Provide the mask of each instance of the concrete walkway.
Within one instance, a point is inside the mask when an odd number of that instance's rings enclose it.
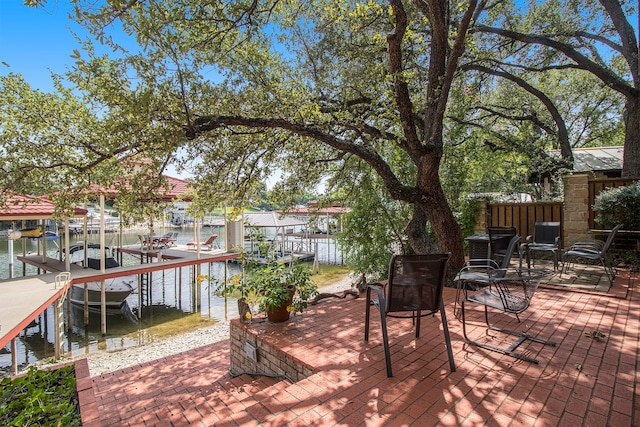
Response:
[[[637,291],[640,275],[620,270],[609,292],[570,291],[559,283],[537,291],[531,309],[520,315],[522,323],[509,316],[496,314],[492,317],[498,324],[555,340],[556,347],[527,342],[520,349],[541,360],[538,365],[466,344],[462,335],[461,322],[453,316],[454,289],[445,288],[445,301],[457,371],[449,372],[440,317],[423,319],[422,336],[416,340],[409,320],[390,319],[389,328],[394,377],[387,379],[378,318],[373,317],[370,343],[363,342],[364,298],[327,299],[282,326],[256,320],[252,325],[260,335],[290,355],[309,365],[317,373],[297,383],[261,376],[241,375],[233,379],[229,373],[229,341],[216,343],[152,362],[93,378],[97,404],[95,415],[104,426],[358,426],[627,426],[640,425],[639,358],[640,297]],[[500,339],[488,336],[481,320],[484,311],[471,309],[471,321],[476,325],[468,332],[476,339]],[[591,337],[595,330],[606,335],[601,341]]]

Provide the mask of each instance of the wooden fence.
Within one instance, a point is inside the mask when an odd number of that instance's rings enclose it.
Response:
[[[514,226],[518,234],[524,238],[529,235],[533,235],[535,222],[552,221],[561,223],[561,237],[562,235],[562,202],[535,202],[531,203],[507,203],[491,204],[487,206],[487,220],[486,224],[489,226]]]
[[[625,186],[630,185],[639,180],[639,178],[604,178],[600,179],[589,180],[588,185],[588,198],[589,219],[588,217],[589,225],[589,229],[594,230],[601,230],[605,228],[595,222],[595,215],[593,211],[593,206],[595,202],[595,198],[604,190],[610,188],[622,187]]]

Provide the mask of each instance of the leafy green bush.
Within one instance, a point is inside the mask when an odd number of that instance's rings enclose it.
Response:
[[[474,229],[478,219],[478,214],[480,210],[480,200],[473,198],[466,198],[460,203],[459,211],[456,215],[463,237],[474,235]]]
[[[637,212],[640,212],[640,181],[628,186],[606,189],[597,196],[593,207],[596,222],[606,228],[612,228],[618,224],[624,224],[624,229],[629,230],[640,230],[640,217]]]
[[[38,370],[31,366],[25,376],[19,377],[12,380],[8,378],[3,379],[1,383],[0,400],[0,426],[81,426],[81,419],[78,404],[74,366],[66,366],[55,370]]]
[[[303,312],[307,307],[307,301],[318,295],[317,286],[311,277],[311,271],[307,265],[297,262],[288,265],[278,260],[273,260],[266,265],[253,266],[246,275],[237,275],[222,283],[218,283],[216,294],[223,296],[248,297],[248,300],[259,304],[259,310],[263,312],[274,310],[291,300],[288,311],[294,314]],[[292,289],[296,291],[292,298]]]

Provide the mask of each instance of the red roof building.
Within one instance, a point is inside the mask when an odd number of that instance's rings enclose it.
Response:
[[[43,197],[26,196],[12,194],[6,197],[6,201],[4,205],[0,207],[0,221],[32,220],[47,219],[53,216],[55,209],[53,202]],[[74,208],[74,217],[81,217],[87,214],[87,210],[80,208]]]
[[[164,177],[167,181],[167,187],[162,189],[162,194],[158,195],[149,196],[148,201],[159,201],[170,202],[179,198],[183,201],[192,201],[191,191],[193,183],[174,177],[166,176]],[[96,185],[92,185],[89,191],[96,194],[103,193],[107,199],[115,199],[121,187],[127,189],[131,188],[129,181],[123,181],[119,184],[119,188],[112,187],[108,188],[100,187]]]

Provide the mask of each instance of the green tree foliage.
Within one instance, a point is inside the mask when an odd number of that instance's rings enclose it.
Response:
[[[414,207],[411,219],[404,232],[415,251],[433,250],[434,245],[427,232],[427,222],[435,232],[438,250],[453,252],[453,267],[462,262],[462,244],[459,230],[441,187],[438,172],[443,150],[443,119],[458,60],[464,49],[465,35],[478,6],[475,1],[450,7],[449,2],[442,0],[414,3],[395,0],[388,3],[374,1],[354,3],[320,1],[312,2],[243,1],[230,3],[191,1],[176,3],[110,2],[93,9],[93,2],[77,2],[76,16],[99,40],[117,49],[121,48],[109,35],[109,25],[118,24],[137,41],[142,51],[107,61],[88,48],[77,61],[71,80],[110,110],[125,110],[126,115],[148,125],[143,127],[145,147],[167,156],[178,142],[186,153],[183,166],[197,175],[202,199],[226,197],[241,204],[277,169],[284,173],[279,193],[283,200],[296,200],[327,176],[342,171],[355,157],[378,175],[391,198]],[[395,152],[387,147],[396,147],[415,170],[408,178],[392,166]]]
[[[390,199],[412,210],[403,232],[414,251],[451,251],[453,269],[463,261],[461,232],[450,207],[462,192],[502,185],[514,187],[515,174],[534,163],[528,161],[560,141],[562,122],[569,131],[566,139],[587,140],[566,116],[573,102],[567,96],[549,97],[552,88],[567,87],[560,72],[574,67],[588,71],[626,97],[628,110],[636,90],[624,77],[637,75],[628,52],[634,38],[624,24],[631,6],[622,4],[623,17],[614,16],[616,1],[589,2],[584,12],[573,2],[528,6],[529,15],[518,15],[508,2],[450,2],[446,0],[338,2],[320,0],[312,2],[267,0],[227,2],[186,0],[178,2],[76,1],[75,18],[89,29],[97,41],[115,49],[116,56],[98,55],[89,42],[77,53],[68,77],[81,112],[65,128],[75,132],[56,131],[60,142],[75,138],[84,144],[69,150],[75,157],[68,179],[102,184],[134,182],[120,204],[133,212],[137,202],[163,186],[159,175],[170,162],[196,176],[198,209],[225,200],[246,207],[261,191],[263,183],[276,171],[282,171],[282,181],[272,190],[281,204],[290,205],[325,179],[337,179],[350,169],[356,182],[373,171]],[[459,60],[467,48],[466,62],[506,70],[522,80],[508,79],[486,92],[486,75],[459,73]],[[15,186],[21,176],[25,186],[54,188],[58,183],[37,184],[37,172],[16,173],[15,159],[5,165],[5,182]],[[574,113],[571,117],[609,117],[606,106],[615,104],[608,101],[583,104],[597,113]],[[131,52],[110,35],[115,25],[138,44]],[[11,110],[6,119],[27,127],[38,121]],[[598,63],[595,41],[613,48],[615,54]],[[587,33],[567,33],[563,23],[574,22]],[[138,166],[129,160],[141,154],[150,161]],[[545,103],[520,81],[547,95]],[[478,171],[485,181],[476,184],[471,173]],[[550,73],[530,79],[534,71],[555,71]],[[511,153],[501,150],[507,146],[524,147]],[[16,133],[3,137],[3,145],[16,138]],[[599,28],[611,17],[615,27]],[[632,117],[627,122],[627,140],[631,123],[640,123]],[[479,18],[494,26],[476,25]],[[619,46],[608,43],[620,35]],[[26,109],[39,110],[33,102]],[[529,32],[544,35],[533,39]],[[437,239],[434,245],[429,229]]]
[[[394,200],[389,197],[379,177],[371,173],[359,175],[352,187],[353,191],[347,195],[351,211],[342,217],[343,232],[338,234],[338,241],[346,263],[358,274],[364,274],[371,279],[376,280],[382,279],[388,275],[389,260],[392,254],[398,252],[411,254],[412,250],[402,230],[412,214],[410,206]]]
[[[585,1],[549,1],[529,4],[527,8],[518,8],[510,3],[503,3],[490,14],[486,23],[477,27],[478,43],[494,46],[492,50],[481,48],[475,63],[483,63],[495,70],[499,69],[520,75],[529,82],[536,82],[540,78],[539,73],[554,73],[560,69],[563,76],[574,75],[573,70],[589,73],[601,82],[602,86],[612,89],[624,98],[625,108],[624,124],[625,128],[623,174],[629,176],[640,176],[640,86],[638,52],[638,39],[631,23],[636,21],[638,3],[634,1],[622,0]],[[597,95],[587,104],[599,110]],[[620,117],[620,109],[614,112],[602,110],[611,117]],[[594,90],[587,90],[583,95],[586,100]],[[503,52],[497,56],[489,53]],[[544,91],[548,96],[553,91]],[[577,78],[584,78],[580,73]]]
[[[161,173],[172,156],[170,150],[159,149],[152,143],[155,138],[164,141],[160,136],[151,136],[158,131],[147,132],[153,125],[114,105],[121,101],[123,105],[130,102],[140,107],[138,101],[116,100],[101,103],[100,96],[118,96],[109,77],[96,78],[95,88],[81,96],[76,91],[63,87],[60,77],[55,77],[56,92],[51,94],[32,89],[19,75],[11,73],[0,78],[0,120],[3,124],[0,128],[0,167],[3,172],[0,181],[3,189],[20,194],[45,195],[56,203],[57,216],[62,217],[74,207],[88,200],[97,200],[99,194],[110,188],[118,191],[117,209],[124,213],[123,223],[159,218],[166,204],[161,201],[170,189]],[[4,191],[1,197],[6,197],[10,192]],[[112,197],[112,192],[107,192],[106,197]]]

